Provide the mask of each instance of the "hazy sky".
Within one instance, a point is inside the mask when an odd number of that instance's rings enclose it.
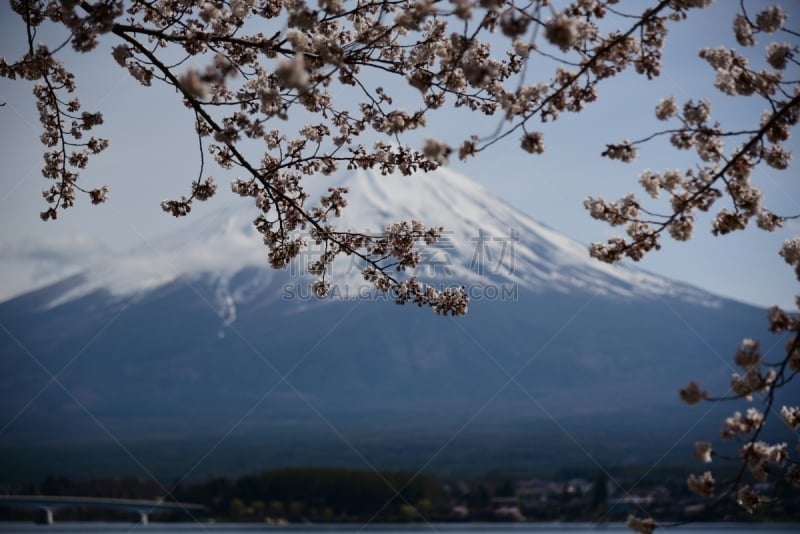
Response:
[[[29,82],[0,80],[0,145],[0,299],[15,295],[77,267],[89,256],[124,253],[163,233],[192,228],[192,217],[180,222],[160,211],[159,201],[185,194],[198,169],[198,149],[191,116],[174,92],[164,87],[142,88],[110,58],[109,39],[91,54],[78,56],[68,51],[63,56],[75,73],[84,109],[103,111],[106,124],[96,132],[112,141],[108,150],[91,161],[81,180],[86,188],[107,183],[111,190],[109,203],[96,208],[80,197],[78,206],[60,214],[58,222],[41,222],[38,214],[46,207],[40,192],[47,186],[40,173],[42,147],[38,139],[41,132]],[[763,110],[759,102],[719,95],[712,86],[714,71],[697,57],[698,48],[733,43],[731,24],[738,2],[718,0],[709,10],[691,12],[689,21],[671,26],[662,78],[652,81],[629,74],[600,86],[600,99],[584,113],[541,125],[548,151],[535,157],[520,151],[516,134],[467,163],[452,162],[452,168],[486,185],[497,195],[538,220],[584,243],[613,236],[614,230],[588,216],[581,203],[587,195],[615,198],[633,191],[641,193],[636,179],[642,170],[686,169],[697,163],[690,153],[678,153],[664,142],[645,145],[637,162],[627,165],[599,158],[606,143],[643,137],[664,126],[654,119],[653,108],[661,97],[674,94],[679,100],[712,98],[714,115],[732,127],[757,120]],[[750,303],[767,306],[777,303],[791,308],[798,287],[791,268],[777,255],[782,241],[800,234],[800,224],[792,222],[783,230],[769,234],[755,228],[716,239],[710,234],[710,220],[700,219],[693,241],[679,244],[665,238],[663,249],[640,262],[642,268]],[[800,187],[796,169],[780,172],[762,166],[754,180],[765,190],[766,205],[779,214],[800,214]],[[429,130],[408,137],[408,142],[419,146],[424,135],[456,140],[467,130],[484,135],[495,129],[497,119],[474,115],[446,114],[431,117]],[[23,51],[23,25],[5,2],[0,7],[0,54],[12,61]],[[222,195],[216,204],[227,202],[229,176],[212,165],[206,170],[217,176]],[[792,27],[800,27],[800,2],[784,2]],[[553,66],[542,62],[542,69],[532,68],[532,76],[549,77]],[[750,0],[746,4],[752,14],[770,3]],[[800,145],[797,135],[788,144],[797,161]],[[214,207],[198,205],[192,215],[200,216]],[[783,33],[773,38],[783,42],[797,39]]]

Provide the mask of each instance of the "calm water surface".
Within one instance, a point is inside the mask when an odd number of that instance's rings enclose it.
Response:
[[[0,532],[4,533],[45,534],[69,533],[106,534],[135,533],[140,534],[193,534],[197,533],[248,534],[259,532],[274,534],[355,534],[361,532],[369,534],[549,534],[593,532],[612,534],[631,534],[623,524],[559,523],[517,524],[510,525],[482,524],[374,525],[362,531],[362,525],[304,525],[274,526],[255,524],[219,524],[203,523],[157,524],[141,525],[121,523],[77,523],[63,522],[47,526],[30,523],[0,523]],[[685,532],[691,534],[720,534],[729,532],[740,534],[753,532],[800,533],[800,524],[762,524],[717,523],[688,525],[662,532]]]

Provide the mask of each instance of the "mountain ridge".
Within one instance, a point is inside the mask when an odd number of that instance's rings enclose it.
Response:
[[[332,185],[348,187],[348,205],[334,222],[341,229],[375,232],[398,220],[419,220],[428,226],[443,226],[442,240],[423,251],[423,261],[414,273],[435,283],[479,286],[483,284],[512,284],[536,291],[585,291],[614,294],[624,297],[675,295],[711,307],[719,307],[722,298],[685,283],[673,281],[627,264],[607,265],[589,257],[587,247],[538,222],[491,194],[486,188],[462,175],[444,168],[430,173],[382,176],[371,171],[351,171],[335,181],[316,176],[309,186],[313,197]],[[79,272],[83,280],[51,303],[56,305],[100,289],[122,297],[157,288],[181,278],[211,274],[223,281],[245,268],[266,266],[266,250],[251,223],[257,211],[241,202],[202,215],[190,214],[194,221],[191,227],[170,232],[127,253],[90,258]],[[338,261],[332,268],[332,282],[340,288],[355,288],[360,291],[367,287],[352,261]],[[304,252],[287,270],[294,276],[305,277],[307,265],[318,251]],[[340,296],[352,298],[347,291],[341,290]]]

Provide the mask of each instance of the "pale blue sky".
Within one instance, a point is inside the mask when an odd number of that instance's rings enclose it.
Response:
[[[38,215],[45,205],[40,192],[46,185],[40,174],[41,162],[40,128],[29,82],[0,80],[0,100],[8,104],[0,110],[0,248],[0,299],[16,294],[57,273],[61,262],[80,262],[81,255],[127,251],[160,234],[192,225],[192,217],[180,222],[160,211],[159,201],[185,194],[199,167],[192,115],[182,107],[173,91],[164,87],[143,88],[115,64],[107,50],[98,49],[90,55],[65,54],[76,73],[81,98],[87,110],[102,109],[106,123],[99,132],[112,141],[108,150],[92,161],[82,180],[86,187],[107,183],[111,190],[109,203],[94,208],[84,199],[54,222],[42,223]],[[660,142],[643,146],[640,159],[629,165],[603,160],[599,155],[607,142],[643,137],[663,126],[654,119],[653,108],[660,98],[671,94],[680,99],[712,98],[714,115],[734,127],[756,118],[763,112],[761,103],[720,95],[712,87],[714,73],[697,55],[698,48],[733,43],[731,24],[738,2],[718,0],[709,10],[691,12],[689,21],[671,26],[662,78],[652,81],[628,74],[601,86],[599,100],[584,113],[541,126],[548,150],[538,157],[521,152],[516,134],[466,163],[452,162],[452,168],[486,185],[497,195],[538,220],[584,243],[613,236],[615,230],[590,218],[581,203],[587,195],[615,198],[632,191],[641,192],[636,179],[643,168],[658,170],[693,167],[695,159]],[[709,219],[700,220],[693,241],[679,244],[666,239],[662,250],[640,262],[641,268],[762,307],[777,303],[791,308],[798,287],[791,268],[777,255],[782,241],[800,234],[800,224],[792,222],[783,230],[769,234],[755,228],[722,238],[711,237]],[[796,169],[779,173],[763,166],[753,180],[764,189],[767,205],[779,214],[800,214],[800,187]],[[420,145],[424,135],[455,140],[468,130],[483,135],[495,129],[497,119],[449,113],[431,117],[427,131],[407,137],[409,143]],[[0,4],[0,55],[15,59],[23,49],[23,27],[6,3]],[[231,177],[213,167],[208,168],[219,180],[223,194],[216,203],[231,202],[227,184]],[[783,2],[794,28],[800,27],[800,2]],[[787,145],[800,159],[800,143],[795,135]],[[747,1],[751,14],[769,2]],[[196,205],[197,217],[214,208]],[[791,35],[781,34],[775,40],[791,42]],[[542,77],[553,71],[543,62]]]

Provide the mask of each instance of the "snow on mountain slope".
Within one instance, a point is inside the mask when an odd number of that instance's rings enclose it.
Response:
[[[473,287],[504,283],[530,291],[582,292],[628,297],[671,296],[709,306],[719,306],[721,301],[705,292],[625,265],[607,265],[590,258],[586,247],[537,222],[494,196],[484,186],[445,168],[426,174],[382,176],[370,171],[357,170],[335,177],[313,177],[308,186],[314,200],[331,185],[349,187],[348,204],[341,218],[331,222],[340,228],[375,233],[394,221],[417,219],[429,226],[443,226],[443,241],[422,251],[423,260],[416,273],[422,279],[450,285],[461,284]],[[65,302],[99,289],[105,289],[116,295],[125,295],[157,288],[178,279],[209,275],[215,279],[218,287],[216,304],[227,323],[236,319],[235,303],[255,293],[228,288],[228,281],[245,267],[266,267],[266,251],[252,225],[256,212],[247,202],[218,209],[210,214],[191,213],[192,223],[122,255],[93,255],[77,267],[85,273],[84,281],[61,295],[52,305]],[[365,288],[358,266],[345,259],[334,266],[333,283],[341,288]],[[301,274],[312,255],[302,257],[289,270],[292,275]],[[272,271],[261,270],[260,278],[248,286],[268,284],[273,277]]]
[[[428,174],[380,176],[368,171],[353,171],[343,183],[350,188],[348,206],[341,217],[340,226],[356,230],[375,230],[394,220],[419,220],[428,226],[443,226],[443,240],[429,255],[423,254],[423,261],[417,272],[421,276],[438,277],[449,273],[450,283],[511,283],[532,291],[584,292],[625,297],[668,295],[712,306],[720,305],[718,299],[701,290],[651,274],[627,265],[608,265],[589,257],[587,247],[536,221],[495,196],[484,187],[468,178],[447,169],[440,169]]]

